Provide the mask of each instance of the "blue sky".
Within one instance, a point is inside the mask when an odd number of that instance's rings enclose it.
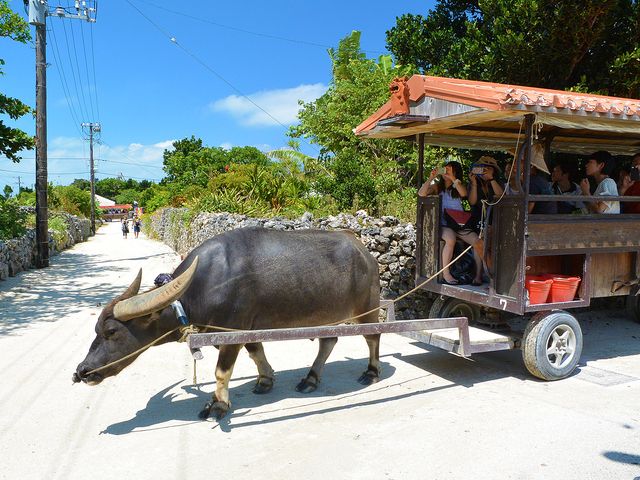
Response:
[[[127,178],[159,180],[162,176],[162,153],[174,140],[195,135],[207,145],[225,147],[251,145],[267,151],[285,146],[287,126],[295,123],[298,100],[311,101],[324,93],[331,79],[331,66],[327,51],[353,30],[362,31],[361,45],[370,58],[385,53],[385,32],[395,24],[395,18],[405,13],[427,13],[434,1],[293,1],[275,0],[267,2],[180,2],[160,0],[120,0],[100,2],[95,24],[49,16],[47,49],[49,179],[57,184],[68,184],[75,178],[88,178],[88,146],[78,122],[98,121],[102,124],[101,145],[96,145],[97,179],[123,174]],[[5,61],[4,76],[0,78],[0,91],[35,106],[35,54],[33,44],[24,45],[1,38],[0,55]],[[18,175],[23,186],[34,184],[34,153],[26,152],[18,165],[0,156],[0,185],[9,184],[17,191]],[[3,116],[3,121],[35,134],[35,120],[29,116],[14,122]],[[12,10],[24,13],[22,0],[9,0]],[[314,151],[302,144],[302,150],[313,155]],[[66,6],[74,2],[60,0],[59,4]]]

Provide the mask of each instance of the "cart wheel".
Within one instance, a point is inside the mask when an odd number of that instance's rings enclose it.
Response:
[[[463,317],[467,317],[470,324],[477,323],[480,318],[480,308],[477,306],[459,299],[440,295],[436,299],[433,303],[429,312],[429,318],[440,318]]]
[[[628,296],[626,302],[626,308],[628,313],[633,320],[640,323],[640,294],[637,294],[637,288],[631,292]]]
[[[541,312],[535,315],[529,322],[524,332],[522,344],[522,353],[525,366],[532,375],[544,380],[558,380],[569,376],[577,366],[581,355],[583,340],[581,329],[577,320],[570,314],[561,310],[550,312]]]

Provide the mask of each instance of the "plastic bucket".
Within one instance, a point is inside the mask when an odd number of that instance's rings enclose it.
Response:
[[[560,302],[566,302],[574,300],[579,285],[581,281],[581,277],[553,276],[553,282],[550,293],[549,301],[553,303]]]
[[[525,283],[526,288],[529,294],[529,305],[546,303],[552,286],[554,282],[552,279],[545,279],[541,277],[533,276],[527,276]]]

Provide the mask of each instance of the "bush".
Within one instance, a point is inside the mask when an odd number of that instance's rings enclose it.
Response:
[[[89,192],[82,190],[77,187],[69,185],[71,186],[57,186],[53,188],[53,192],[57,200],[58,205],[57,209],[61,210],[73,215],[79,216],[90,217],[91,213],[91,197]]]
[[[0,239],[4,240],[18,237],[22,235],[26,232],[26,225],[27,213],[21,209],[15,198],[6,198],[0,195]]]

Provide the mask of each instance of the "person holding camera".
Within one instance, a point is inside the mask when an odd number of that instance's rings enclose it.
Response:
[[[418,196],[439,195],[441,200],[441,237],[445,244],[441,251],[441,257],[442,265],[447,267],[443,269],[443,279],[445,284],[456,285],[460,283],[451,273],[448,265],[452,260],[456,242],[458,238],[470,245],[475,245],[479,238],[477,234],[472,227],[473,223],[471,214],[463,210],[462,199],[467,197],[467,187],[462,183],[463,173],[461,163],[454,161],[450,161],[444,166],[444,171],[432,170],[428,180],[422,185],[418,192]],[[472,285],[480,285],[482,281],[482,261],[474,249],[474,257],[475,269]]]
[[[470,186],[468,199],[474,216],[479,222],[482,218],[482,201],[485,200],[491,204],[503,194],[504,188],[503,184],[499,181],[498,176],[502,173],[495,158],[488,156],[482,156],[472,167],[470,175]]]
[[[633,155],[632,162],[629,174],[623,178],[620,190],[620,195],[625,196],[640,196],[640,152]],[[640,214],[640,202],[622,202],[622,209],[623,213]]]

